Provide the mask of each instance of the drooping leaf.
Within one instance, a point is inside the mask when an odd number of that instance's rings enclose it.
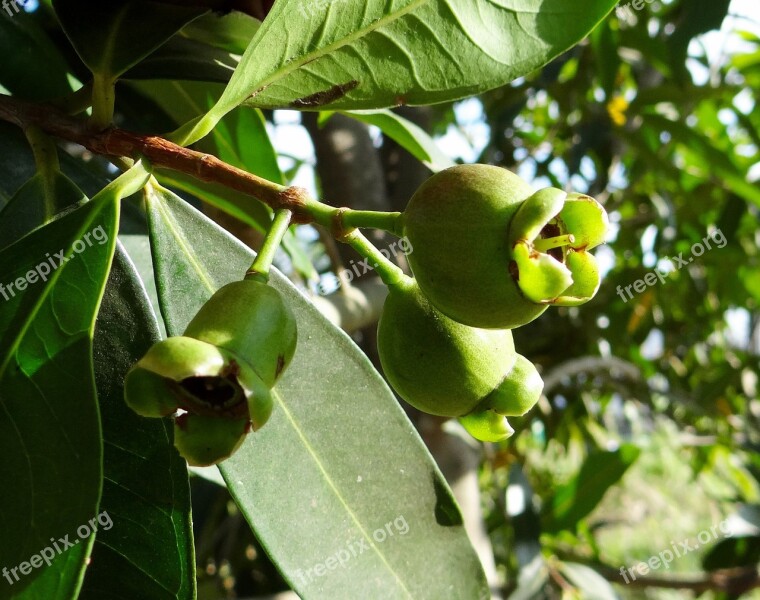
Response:
[[[625,472],[638,457],[641,449],[631,444],[624,444],[614,451],[599,451],[591,453],[584,462],[578,474],[569,481],[557,488],[549,507],[543,531],[554,532],[574,529],[578,522],[592,512],[602,499],[609,488],[619,481]]]
[[[419,105],[455,100],[492,89],[530,73],[582,39],[616,4],[615,0],[587,0],[571,3],[561,0],[514,0],[506,2],[487,0],[402,0],[390,3],[383,0],[351,0],[306,4],[299,0],[281,0],[277,2],[248,47],[224,94],[207,116],[180,129],[173,137],[185,146],[207,135],[222,117],[244,101],[261,108],[289,107],[304,110],[336,109],[344,110],[385,108],[402,104]]]
[[[56,14],[66,34],[84,63],[90,70],[106,79],[115,79],[153,52],[189,22],[207,12],[207,8],[162,3],[150,0],[131,0],[116,2],[84,2],[73,0],[52,0]]]
[[[0,528],[4,534],[0,550],[0,564],[14,566],[49,548],[50,566],[30,568],[28,564],[6,597],[69,599],[76,595],[94,539],[90,520],[96,518],[102,483],[102,452],[101,431],[91,359],[93,329],[114,250],[120,198],[139,189],[148,175],[140,164],[107,187],[82,208],[38,230],[0,253],[0,450],[4,458],[0,466],[0,478],[12,483],[0,497]],[[67,538],[74,546],[67,548],[63,540],[57,549],[53,541]]]
[[[277,399],[272,419],[259,432],[250,435],[239,452],[220,466],[230,491],[270,556],[302,598],[354,597],[359,598],[387,597],[476,598],[487,597],[488,592],[478,559],[466,536],[459,511],[435,464],[384,382],[350,339],[327,321],[286,279],[274,272],[273,283],[296,314],[299,330],[298,349],[291,365],[276,388]],[[242,276],[254,258],[252,253],[183,202],[165,193],[151,197],[148,204],[162,309],[170,334],[180,334],[187,322],[218,287]]]
[[[433,172],[437,172],[457,164],[440,150],[433,139],[421,128],[414,123],[389,110],[379,110],[377,111],[344,111],[343,114],[370,125],[375,125],[386,135],[395,141],[418,159],[427,165]]]
[[[127,407],[123,398],[123,382],[128,370],[159,338],[156,320],[136,271],[123,247],[119,244],[97,322],[94,345],[94,364],[104,438],[104,489],[99,514],[107,514],[102,523],[112,525],[107,529],[100,527],[93,552],[92,563],[86,574],[80,600],[93,599],[190,600],[194,598],[195,570],[187,466],[173,447],[173,429],[167,421],[140,418]]]

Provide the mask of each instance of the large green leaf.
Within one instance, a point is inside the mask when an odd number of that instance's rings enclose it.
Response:
[[[67,76],[67,66],[60,53],[34,17],[22,11],[9,19],[3,9],[0,20],[0,85],[15,95],[34,101],[48,100],[68,94],[72,91],[71,82]]]
[[[35,232],[0,252],[0,403],[0,479],[8,486],[0,498],[0,529],[4,537],[0,549],[0,565],[23,568],[12,588],[4,579],[0,584],[1,597],[69,599],[77,592],[93,542],[89,521],[96,517],[102,484],[102,454],[101,431],[92,368],[92,335],[115,244],[119,198],[141,188],[147,175],[140,164],[110,185],[80,209]],[[51,566],[35,564],[33,556],[45,551]],[[61,554],[48,549],[67,536],[73,547],[60,543]],[[60,255],[71,260],[61,262]]]
[[[97,385],[104,437],[104,484],[100,512],[106,512],[113,525],[107,530],[101,529],[96,539],[92,563],[87,573],[80,599],[105,600],[113,599],[134,600],[189,600],[194,598],[195,572],[187,466],[173,447],[173,427],[165,421],[140,418],[127,407],[123,399],[123,383],[127,370],[160,338],[155,318],[138,276],[123,247],[119,244],[97,322],[94,346],[95,377]]]
[[[548,505],[549,509],[544,527],[544,531],[553,532],[575,528],[576,524],[593,511],[609,488],[620,480],[624,473],[638,457],[640,453],[639,447],[629,444],[624,444],[614,451],[597,451],[589,455],[577,475],[568,482],[558,487],[552,500]]]
[[[433,172],[437,172],[457,164],[440,150],[433,139],[421,127],[389,110],[379,110],[377,111],[346,111],[342,113],[357,120],[377,127],[387,136],[394,140],[401,146],[418,159],[427,165]]]
[[[342,0],[305,4],[300,0],[281,0],[276,3],[248,47],[224,94],[206,117],[179,130],[174,137],[185,145],[204,137],[222,117],[244,101],[263,108],[290,107],[306,110],[333,109],[374,109],[404,104],[419,105],[455,100],[501,86],[540,67],[584,37],[616,5],[616,0],[499,0]]]
[[[206,12],[207,8],[182,6],[147,0],[132,0],[116,2],[83,2],[75,0],[53,0],[53,6],[67,36],[74,46],[81,59],[90,70],[106,79],[115,79],[146,57],[163,44],[185,25]]]
[[[222,464],[221,470],[236,501],[273,560],[302,598],[486,598],[489,594],[478,559],[467,538],[457,506],[432,459],[385,383],[350,339],[332,325],[284,278],[275,272],[272,284],[282,292],[298,321],[299,341],[294,360],[276,389],[277,399],[273,417],[259,433],[251,434],[237,454]],[[152,196],[148,204],[162,309],[170,334],[180,334],[187,322],[218,287],[243,276],[254,254],[176,197],[163,193]]]

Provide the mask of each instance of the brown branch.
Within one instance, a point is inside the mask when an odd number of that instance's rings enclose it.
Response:
[[[4,95],[0,95],[0,119],[13,123],[25,130],[34,124],[50,135],[78,144],[97,154],[112,157],[146,158],[153,166],[181,172],[203,181],[216,183],[254,197],[275,209],[287,208],[293,212],[293,223],[310,223],[315,220],[306,207],[307,192],[301,188],[281,186],[226,163],[214,156],[185,148],[156,135],[142,135],[116,128],[110,128],[103,131],[94,130],[86,121],[71,117],[50,106],[32,104]]]
[[[702,593],[708,591],[719,591],[731,594],[742,594],[752,589],[760,587],[760,579],[756,567],[752,566],[718,570],[695,576],[672,576],[642,575],[633,567],[625,569],[625,577],[620,569],[616,569],[606,564],[580,557],[571,552],[560,552],[556,554],[563,560],[584,564],[593,569],[608,581],[622,585],[628,588],[656,588],[689,590],[696,593]]]
[[[760,580],[755,567],[728,569],[707,573],[703,576],[689,577],[671,577],[645,576],[637,575],[634,581],[629,574],[627,584],[619,571],[609,567],[594,566],[596,570],[607,580],[634,588],[642,588],[655,587],[665,589],[681,589],[701,593],[708,591],[719,591],[731,594],[742,594],[752,589],[760,587]]]

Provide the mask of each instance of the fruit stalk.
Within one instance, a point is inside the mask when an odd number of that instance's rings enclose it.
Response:
[[[292,212],[286,208],[275,211],[272,225],[257,256],[252,265],[245,275],[245,279],[250,279],[259,281],[263,283],[268,283],[271,265],[277,250],[280,246],[285,235],[290,225],[292,217]]]

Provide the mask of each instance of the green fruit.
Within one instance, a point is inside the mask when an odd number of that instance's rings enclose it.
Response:
[[[231,283],[219,289],[194,317],[184,332],[185,336],[201,340],[234,353],[247,362],[268,386],[272,387],[290,363],[296,349],[297,333],[295,317],[278,291],[265,283],[253,280],[244,280]]]
[[[538,401],[543,390],[543,381],[534,365],[524,357],[518,354],[515,363],[500,384],[485,400],[480,408],[491,408],[497,413],[504,416],[522,416],[530,410]]]
[[[446,317],[430,303],[413,280],[408,279],[390,287],[378,328],[378,347],[381,361],[386,377],[398,394],[413,406],[427,413],[443,416],[458,417],[469,413],[497,388],[514,365],[516,358],[511,332],[507,330],[488,330],[469,327]]]
[[[240,447],[250,429],[250,423],[247,418],[239,419],[223,419],[186,413],[175,418],[174,435],[174,443],[181,456],[192,466],[210,466],[228,458]]]
[[[297,337],[295,318],[278,292],[263,282],[245,280],[229,284],[218,290],[193,319],[182,336],[172,337],[155,344],[127,375],[125,383],[125,400],[134,411],[145,417],[162,417],[180,413],[175,419],[175,446],[191,465],[212,464],[229,456],[242,442],[247,432],[261,428],[270,417],[273,408],[272,387],[290,362],[295,352]]]
[[[250,366],[232,353],[202,341],[186,337],[171,337],[153,345],[144,357],[129,371],[125,380],[125,400],[132,410],[145,417],[161,417],[170,415],[181,409],[192,414],[224,419],[243,419],[252,421],[253,428],[258,429],[265,423],[271,413],[272,401],[270,390]]]
[[[420,187],[411,199],[402,219],[403,232],[413,249],[408,259],[420,287],[438,309],[452,319],[473,327],[492,328],[513,328],[532,321],[551,304],[574,305],[588,301],[598,290],[599,273],[593,258],[587,251],[605,240],[608,226],[607,216],[603,208],[590,197],[548,188],[535,193],[520,177],[502,168],[485,165],[459,165],[435,174]]]

